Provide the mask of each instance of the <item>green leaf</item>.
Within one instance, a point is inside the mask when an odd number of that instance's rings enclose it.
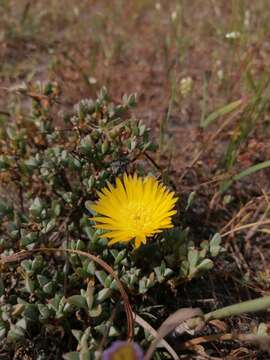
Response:
[[[56,202],[53,202],[52,207],[52,211],[54,216],[57,217],[60,215],[61,211],[61,204]]]
[[[160,272],[163,277],[166,269],[166,264],[164,260],[162,260],[160,267]]]
[[[265,323],[260,323],[258,326],[257,331],[257,335],[261,336],[265,336],[268,335],[268,330],[269,328],[267,324]]]
[[[58,294],[56,294],[53,299],[50,300],[50,306],[56,311],[58,310],[61,300],[62,300],[62,296],[61,296]]]
[[[172,275],[173,274],[173,270],[169,268],[166,268],[164,272],[164,277],[166,278]]]
[[[54,228],[55,228],[56,224],[56,220],[54,218],[52,219],[46,223],[46,226],[45,224],[41,232],[43,234],[45,234],[49,232]]]
[[[7,338],[12,341],[18,341],[24,338],[26,329],[27,327],[26,320],[24,319],[20,319],[15,325],[11,325],[11,327],[8,333]]]
[[[118,337],[120,335],[119,331],[115,328],[117,327],[111,326],[109,330],[109,332],[108,336],[111,337]]]
[[[13,211],[13,208],[10,206],[5,202],[0,199],[0,217],[2,217],[6,215],[11,215]]]
[[[42,287],[47,284],[50,280],[46,277],[43,275],[38,274],[37,277],[38,282],[41,287]]]
[[[43,291],[47,294],[51,294],[53,290],[53,282],[51,281],[49,282],[45,285],[44,285],[42,289],[43,289]]]
[[[35,289],[35,282],[27,275],[29,274],[26,274],[25,279],[25,287],[26,289],[29,293],[33,293]]]
[[[107,277],[107,273],[105,271],[101,270],[100,271],[96,271],[95,274],[98,279],[103,286],[105,286],[105,282]]]
[[[39,312],[37,306],[33,304],[28,304],[25,308],[24,312],[24,316],[26,320],[33,322],[36,322],[38,319]]]
[[[126,254],[126,249],[123,249],[123,250],[119,252],[117,256],[115,258],[115,264],[117,264],[121,263],[121,261],[125,258]]]
[[[38,309],[40,313],[40,320],[46,320],[50,317],[51,313],[50,308],[49,310],[48,306],[42,304],[38,304]]]
[[[0,340],[2,340],[5,336],[6,332],[6,328],[4,324],[0,324]]]
[[[65,354],[64,353],[63,358],[65,360],[80,360],[80,353],[78,352],[70,352]]]
[[[74,337],[75,337],[78,342],[79,342],[83,334],[83,331],[75,329],[72,329],[71,331]]]
[[[23,318],[21,319],[20,320],[16,322],[15,326],[18,327],[19,327],[24,330],[28,329],[27,328],[27,324],[25,319]]]
[[[106,288],[101,290],[100,290],[97,295],[97,301],[102,302],[111,296],[112,292],[112,289],[108,288]]]
[[[85,297],[84,297],[80,295],[74,295],[68,298],[67,297],[67,302],[70,304],[82,309],[88,310],[88,306]]]
[[[150,274],[149,278],[148,279],[145,275],[141,280],[140,278],[139,285],[139,293],[142,294],[146,293],[148,290],[149,289],[155,285],[156,278],[155,280],[153,276],[155,274],[154,273]]]
[[[30,205],[29,210],[32,216],[35,217],[39,217],[43,208],[43,205],[41,199],[38,197],[36,197],[33,202],[31,206]]]
[[[32,270],[35,271],[40,270],[43,265],[43,257],[39,255],[35,255],[37,256],[33,259],[32,264]]]
[[[109,288],[111,283],[113,280],[113,279],[112,275],[108,275],[104,283],[104,287],[107,288]]]
[[[4,296],[5,291],[5,287],[1,274],[0,277],[0,298],[3,294]]]
[[[89,281],[87,286],[86,295],[86,299],[89,310],[90,309],[92,308],[94,301],[94,287],[91,283],[91,281]]]
[[[196,196],[196,191],[194,191],[190,193],[187,201],[187,206],[186,204],[185,210],[188,210],[192,204]]]
[[[99,304],[95,307],[91,308],[91,310],[89,310],[89,315],[92,317],[98,317],[100,316],[102,312],[102,308],[101,304]]]
[[[25,330],[21,329],[23,328],[18,327],[14,327],[12,328],[8,331],[7,338],[12,341],[14,342],[19,340],[23,339],[25,334]]]
[[[93,275],[94,275],[96,270],[94,261],[90,261],[87,267],[87,270],[88,274]]]
[[[30,260],[25,260],[21,261],[21,266],[23,269],[24,270],[27,272],[33,271],[32,270],[32,261]]]
[[[193,272],[195,270],[197,263],[199,259],[199,252],[198,250],[194,248],[190,248],[188,254],[188,259],[190,270],[190,272]]]
[[[212,260],[210,259],[204,259],[196,268],[196,275],[198,275],[198,273],[205,272],[213,268],[214,264]]]
[[[221,241],[221,237],[219,233],[216,233],[213,237],[210,242],[210,250],[211,256],[216,257],[220,251],[221,249],[221,245],[220,247]]]
[[[80,360],[91,360],[91,354],[89,350],[84,350],[86,349],[80,351]]]
[[[79,239],[76,243],[76,250],[84,250],[85,248],[85,243],[81,240]]]
[[[62,196],[66,203],[71,204],[72,202],[72,192],[65,192],[61,194],[63,195]]]
[[[159,267],[155,267],[154,270],[155,273],[158,281],[160,284],[164,279],[163,275],[161,275],[161,268],[158,266]]]
[[[182,278],[186,278],[188,274],[189,270],[189,265],[188,261],[182,261],[180,265],[179,274],[180,277]]]
[[[241,99],[232,102],[220,108],[209,115],[200,123],[201,127],[204,128],[208,127],[208,126],[220,117],[225,115],[233,111],[239,107],[243,102],[243,100]]]

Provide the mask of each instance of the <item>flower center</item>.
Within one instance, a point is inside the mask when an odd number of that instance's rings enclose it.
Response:
[[[149,209],[145,208],[141,203],[137,202],[134,202],[128,205],[127,211],[130,215],[130,218],[132,223],[132,227],[135,232],[139,232],[144,231],[145,227],[146,227],[147,223],[149,223],[151,216]]]

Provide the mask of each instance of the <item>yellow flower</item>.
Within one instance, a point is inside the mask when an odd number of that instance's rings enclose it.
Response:
[[[117,178],[115,187],[108,183],[107,187],[98,192],[99,197],[98,201],[89,207],[100,215],[92,218],[97,223],[96,228],[106,230],[104,237],[111,238],[109,245],[119,242],[128,242],[135,239],[135,248],[139,247],[142,243],[146,243],[146,238],[160,232],[164,229],[173,227],[171,220],[172,215],[176,213],[174,209],[177,199],[174,193],[169,191],[165,186],[161,184],[153,177],[140,178],[136,174],[133,176],[125,174],[122,182],[119,178]]]

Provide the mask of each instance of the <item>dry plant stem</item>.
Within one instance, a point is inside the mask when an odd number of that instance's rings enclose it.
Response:
[[[134,322],[132,310],[131,306],[129,302],[128,296],[120,280],[111,267],[105,262],[101,259],[91,253],[87,253],[79,250],[66,249],[54,248],[37,248],[37,249],[21,251],[10,256],[5,256],[0,258],[0,263],[4,264],[14,262],[20,261],[37,252],[54,252],[71,253],[87,257],[98,264],[106,270],[110,274],[111,274],[116,281],[117,285],[122,297],[127,318],[128,336],[127,335],[128,340],[132,340],[134,333]]]
[[[222,308],[209,313],[205,314],[203,319],[200,317],[193,318],[186,321],[186,326],[190,329],[194,329],[199,328],[208,322],[212,320],[221,319],[246,313],[256,312],[266,310],[270,308],[270,295],[265,297],[259,298],[252,300],[247,301]],[[267,351],[269,351],[269,337],[264,337],[265,339],[260,339],[260,337],[252,335],[239,335],[235,337],[231,338],[226,338],[227,334],[224,334],[225,338],[221,338],[220,335],[216,338],[215,336],[203,337],[188,341],[184,343],[181,347],[186,348],[195,346],[203,342],[210,341],[219,340],[234,340],[247,341],[260,344],[259,346],[266,348],[265,343],[267,343]],[[149,356],[146,360],[150,360]]]
[[[260,221],[243,225],[232,229],[222,234],[221,233],[221,237],[225,237],[239,231],[254,227],[255,226],[265,225],[270,224],[270,220],[268,219],[269,220]]]
[[[137,314],[133,313],[134,319],[135,322],[142,327],[154,337],[157,338],[158,336],[158,332],[148,323]],[[172,357],[175,360],[179,360],[179,358],[177,354],[174,350],[169,344],[166,340],[162,339],[160,342],[160,345],[164,347]]]
[[[97,360],[100,360],[102,352],[106,343],[107,338],[110,330],[110,328],[112,324],[116,314],[116,307],[115,307],[112,312],[108,321],[106,325],[106,328],[104,332],[101,340],[99,346],[97,353],[100,354],[98,357],[97,355]]]
[[[257,224],[248,231],[246,236],[245,237],[245,243],[250,247],[251,245],[249,241],[253,236],[256,232],[259,226],[258,222],[259,223],[263,221],[267,218],[267,214],[265,211],[260,217]],[[263,202],[262,204],[260,204],[254,214],[253,219],[256,220],[256,219],[265,205]]]
[[[153,341],[149,347],[145,355],[144,360],[150,360],[160,341],[166,337],[169,333],[182,324],[182,323],[192,319],[192,318],[199,319],[201,324],[203,320],[203,315],[202,311],[198,308],[183,308],[178,310],[167,318],[162,324],[158,330],[157,332],[157,336]]]
[[[255,199],[253,199],[246,203],[228,223],[220,230],[220,233],[224,233],[226,229],[230,227],[239,217],[243,214],[251,208],[257,204],[254,203],[258,202],[261,203],[261,202],[264,198],[263,194],[262,196],[260,196]]]
[[[185,343],[181,344],[181,348],[186,349],[191,348],[200,344],[201,344],[214,341],[233,341],[250,342],[254,342],[259,341],[259,338],[262,338],[265,342],[266,340],[270,341],[268,336],[257,336],[253,334],[244,334],[224,333],[226,334],[211,335],[198,337],[184,342]]]

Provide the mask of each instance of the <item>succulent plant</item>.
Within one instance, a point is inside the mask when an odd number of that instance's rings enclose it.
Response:
[[[14,106],[13,121],[1,121],[0,142],[0,246],[3,258],[22,250],[31,250],[41,247],[61,249],[80,250],[94,254],[110,265],[126,289],[138,313],[151,304],[148,295],[155,287],[166,293],[169,281],[175,283],[192,280],[213,266],[213,259],[221,250],[219,234],[195,248],[186,230],[179,227],[160,235],[136,251],[122,243],[108,248],[108,239],[101,237],[102,231],[96,229],[85,204],[97,198],[97,193],[108,181],[113,183],[116,176],[135,170],[139,173],[145,172],[144,154],[156,149],[149,139],[150,132],[145,125],[134,117],[132,110],[136,103],[136,95],[124,96],[120,104],[114,104],[105,88],[102,88],[96,99],[85,99],[76,104],[72,112],[66,114],[59,100],[60,88],[55,82],[28,86],[23,92],[33,100],[28,108],[19,103]],[[65,344],[62,350],[65,359],[93,359],[100,350],[100,342],[105,346],[113,339],[125,336],[126,326],[121,315],[122,307],[116,280],[90,259],[76,253],[38,252],[18,262],[2,265],[0,277],[0,341],[8,345],[11,352],[16,343],[32,339],[37,333],[52,339],[57,333]],[[148,169],[154,171],[149,164]]]

